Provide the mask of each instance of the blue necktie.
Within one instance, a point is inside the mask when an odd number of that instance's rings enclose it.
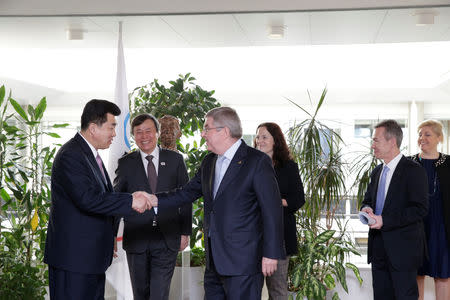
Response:
[[[386,186],[386,179],[389,168],[385,165],[383,168],[378,187],[377,194],[376,204],[375,215],[381,215],[384,206],[386,194],[385,192]]]

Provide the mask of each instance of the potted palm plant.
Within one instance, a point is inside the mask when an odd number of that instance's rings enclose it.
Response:
[[[317,104],[312,113],[288,99],[294,105],[306,114],[307,118],[291,127],[288,133],[288,137],[292,152],[298,163],[305,190],[306,203],[302,209],[297,215],[299,243],[299,254],[290,259],[289,284],[291,289],[297,297],[305,297],[309,299],[325,299],[327,291],[332,291],[339,282],[347,293],[346,270],[351,268],[361,285],[362,281],[358,268],[346,260],[350,253],[359,255],[354,246],[352,241],[346,233],[346,225],[335,214],[340,202],[345,199],[347,192],[345,182],[347,173],[341,150],[342,140],[338,133],[318,119],[318,112],[324,103],[327,92],[325,87]],[[338,292],[333,292],[333,300],[339,299]]]

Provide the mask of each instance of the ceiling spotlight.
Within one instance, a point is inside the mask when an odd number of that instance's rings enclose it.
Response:
[[[284,26],[276,26],[272,25],[268,27],[268,38],[271,39],[282,39],[284,36],[284,31],[286,27]]]
[[[70,40],[83,40],[84,36],[84,32],[88,32],[82,29],[74,28],[68,28],[70,29],[66,29],[67,39]]]
[[[433,25],[434,23],[435,16],[436,16],[439,14],[436,12],[428,10],[423,10],[425,11],[417,11],[412,15],[416,16],[416,26],[420,26]]]

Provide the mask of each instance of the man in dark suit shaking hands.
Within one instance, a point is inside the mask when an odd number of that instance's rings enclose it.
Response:
[[[179,208],[174,206],[172,209],[159,211],[155,208],[140,215],[124,217],[123,247],[126,252],[133,292],[135,300],[168,300],[171,280],[175,266],[178,250],[182,251],[188,244],[192,228],[192,203]],[[119,159],[114,186],[116,192],[132,192],[144,190],[150,193],[155,193],[161,191],[169,191],[183,186],[188,180],[188,175],[182,155],[170,150],[160,149],[157,145],[160,129],[160,125],[154,116],[149,114],[141,114],[134,118],[131,124],[131,128],[138,150],[130,153]]]
[[[377,221],[369,227],[368,262],[372,264],[372,273],[374,300],[418,300],[418,290],[416,278],[418,268],[421,264],[425,245],[424,231],[422,221],[428,210],[427,177],[423,168],[416,163],[405,158],[399,151],[403,135],[400,127],[395,120],[386,120],[376,125],[372,143],[375,156],[384,162],[373,170],[370,181],[361,210]]]
[[[248,146],[240,139],[242,135],[241,122],[235,110],[228,107],[220,107],[207,112],[202,136],[206,141],[208,150],[212,152],[205,157],[197,173],[181,191],[157,194],[152,200],[152,205],[163,211],[174,205],[190,203],[203,196],[204,200],[204,227],[207,264],[204,277],[205,299],[210,300],[254,300],[261,299],[263,276],[270,276],[277,269],[277,260],[286,257],[283,242],[282,208],[280,195],[271,160],[265,153]]]
[[[109,147],[115,134],[115,116],[120,115],[120,109],[114,104],[105,100],[94,99],[88,102],[84,108],[81,118],[81,131],[59,149],[53,163],[51,180],[52,200],[45,250],[44,262],[49,265],[49,276],[50,298],[54,300],[82,299],[91,300],[104,299],[105,277],[105,271],[111,263],[113,255],[113,240],[117,229],[114,225],[114,217],[132,214],[134,209],[142,213],[147,207],[148,194],[144,192],[128,193],[115,193],[98,152],[99,149],[105,149]]]

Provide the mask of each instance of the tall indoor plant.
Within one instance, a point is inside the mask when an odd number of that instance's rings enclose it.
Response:
[[[0,235],[0,281],[2,285],[0,292],[0,299],[44,299],[48,275],[43,260],[50,196],[49,178],[53,159],[56,149],[56,145],[48,146],[42,144],[43,134],[56,138],[60,136],[43,128],[43,116],[46,109],[46,99],[42,98],[36,106],[28,105],[25,109],[16,101],[10,97],[4,103],[4,92],[0,88],[0,101],[4,106],[2,113],[9,109],[5,106],[10,104],[14,112],[3,120],[4,135],[2,137],[2,149],[9,149],[2,159],[2,183],[1,193],[3,214],[1,217],[5,224]],[[49,126],[54,127],[66,126],[66,124]]]
[[[184,138],[187,142],[183,144],[178,141],[178,150],[186,156],[185,160],[190,178],[194,175],[198,168],[200,163],[207,154],[204,143],[204,140],[199,138],[204,121],[204,115],[210,110],[221,105],[213,96],[215,91],[207,91],[195,83],[196,79],[189,73],[184,75],[180,74],[176,80],[170,81],[168,87],[162,84],[156,79],[148,84],[140,87],[136,87],[130,95],[130,110],[133,116],[142,113],[151,113],[157,118],[167,115],[171,115],[177,117],[180,121],[180,127]],[[203,216],[203,201],[196,201],[193,205],[193,232],[191,236],[190,247],[193,248],[198,242],[202,240]]]
[[[359,255],[354,246],[352,241],[345,232],[346,228],[345,224],[334,215],[340,203],[345,199],[347,191],[345,181],[347,174],[346,165],[343,159],[341,149],[343,142],[339,134],[318,119],[319,110],[323,106],[327,92],[325,87],[312,114],[296,103],[288,99],[293,104],[306,114],[307,118],[290,128],[288,135],[292,151],[298,163],[305,190],[306,204],[297,214],[299,245],[299,254],[291,258],[290,264],[289,281],[291,289],[295,291],[297,296],[303,296],[309,299],[325,299],[327,290],[333,290],[338,281],[347,292],[346,269],[351,269],[361,284],[362,279],[356,266],[346,260],[350,253]],[[339,299],[338,293],[334,292],[333,299]],[[338,226],[337,230],[333,229],[334,222]]]

